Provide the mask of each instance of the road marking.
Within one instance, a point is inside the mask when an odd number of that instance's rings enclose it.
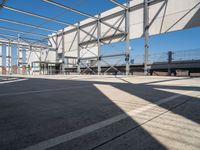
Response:
[[[127,118],[133,115],[139,114],[140,113],[157,106],[173,100],[183,95],[177,94],[170,97],[165,98],[154,103],[155,104],[150,104],[140,108],[136,109],[133,110],[126,113],[123,113],[119,115],[114,117],[91,125],[80,129],[75,131],[70,132],[57,137],[52,138],[48,140],[44,141],[41,142],[23,149],[24,150],[43,150],[58,145],[62,143],[67,142],[74,139],[79,137],[90,133],[96,130],[103,128],[119,121]],[[193,91],[187,91],[189,92],[184,92],[186,93],[190,93]]]
[[[91,85],[87,85],[89,86],[77,86],[65,88],[50,89],[41,90],[31,91],[18,92],[12,93],[8,93],[0,94],[0,96],[14,96],[19,95],[32,94],[37,93],[50,92],[54,92],[63,90],[76,89],[90,87],[94,87]]]
[[[13,80],[0,82],[0,84],[4,84],[9,83],[18,82],[27,80],[29,79],[19,79],[17,80]]]

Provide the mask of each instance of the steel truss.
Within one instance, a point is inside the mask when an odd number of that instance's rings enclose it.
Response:
[[[140,4],[136,6],[130,8],[130,1],[128,0],[127,1],[126,5],[121,4],[114,0],[109,1],[119,6],[123,9],[123,10],[114,14],[109,15],[111,16],[104,17],[102,18],[100,14],[96,17],[67,6],[58,3],[51,0],[43,0],[43,1],[51,4],[66,10],[71,11],[80,15],[94,19],[94,21],[82,26],[78,23],[77,25],[66,22],[61,21],[51,18],[39,15],[31,12],[25,11],[11,7],[5,6],[5,2],[1,7],[8,10],[39,18],[45,20],[53,22],[60,24],[67,25],[74,27],[72,31],[76,30],[76,34],[73,41],[77,38],[77,45],[78,49],[77,58],[77,71],[80,75],[81,72],[80,65],[83,64],[80,60],[85,59],[84,55],[80,55],[82,50],[86,50],[86,52],[93,54],[96,58],[96,64],[98,68],[96,72],[92,70],[93,73],[101,74],[101,60],[102,62],[101,46],[105,44],[110,44],[113,40],[122,41],[126,41],[125,53],[124,54],[126,65],[126,74],[129,75],[130,49],[130,40],[129,17],[129,12],[139,8],[144,7],[145,19],[145,71],[147,70],[148,56],[148,5],[156,2],[152,1],[144,0],[144,4]],[[57,51],[56,60],[63,62],[62,69],[64,73],[64,58],[66,50],[65,49],[64,35],[71,31],[64,32],[64,28],[60,33],[56,33],[55,36],[51,37],[51,38],[56,46],[56,52],[62,43],[62,54],[61,58]],[[11,23],[26,26],[43,30],[48,31],[54,32],[53,30],[33,25],[15,21],[3,18],[0,18],[1,21],[5,21]],[[106,20],[113,17],[120,17],[112,24],[107,23]],[[101,36],[101,28],[102,24],[110,28]],[[98,50],[98,55],[94,54],[88,47],[92,47],[97,46]],[[22,38],[22,40],[30,45],[43,41],[45,39],[39,40],[34,41],[36,42],[28,42]],[[93,26],[89,32],[83,29],[86,28],[92,24]],[[80,42],[80,34],[81,32],[85,34],[85,37]],[[4,30],[8,30],[14,33],[13,29],[0,28],[0,29]],[[108,36],[106,35],[112,30],[114,30],[113,34]],[[40,36],[44,35],[39,35],[34,33],[24,33],[26,34],[30,34]],[[123,22],[125,22],[125,27],[121,27]],[[86,66],[87,68],[91,70],[91,66]],[[50,47],[52,43],[49,39]],[[17,32],[23,33],[21,30]],[[111,69],[115,66],[110,66]],[[73,46],[71,44],[70,48]]]
[[[130,71],[130,49],[131,51],[130,42],[130,38],[129,19],[130,15],[128,14],[132,11],[142,8],[144,8],[144,19],[145,17],[144,26],[144,36],[145,40],[144,63],[144,69],[145,75],[147,74],[148,54],[148,50],[149,44],[148,40],[149,34],[148,35],[149,29],[149,6],[154,4],[166,0],[154,0],[150,1],[148,0],[144,0],[144,3],[142,3],[132,7],[130,7],[130,0],[127,0],[127,1],[126,5],[121,4],[119,3],[115,0],[111,0],[109,1],[119,6],[123,9],[123,10],[105,17],[101,17],[99,13],[98,17],[88,14],[67,6],[65,6],[56,2],[52,0],[42,0],[48,3],[67,10],[78,14],[87,17],[94,19],[95,20],[88,23],[89,24],[80,25],[80,23],[77,24],[76,27],[68,31],[66,31],[56,34],[57,37],[62,36],[62,40],[63,39],[63,35],[76,31],[76,36],[75,34],[74,41],[75,41],[76,37],[78,42],[77,45],[78,49],[77,60],[77,71],[80,75],[81,71],[81,65],[83,65],[88,69],[92,71],[92,73],[99,74],[101,74],[101,60],[102,62],[101,46],[105,44],[110,44],[113,40],[124,41],[126,42],[124,57],[126,64],[126,75],[128,75]],[[83,55],[82,57],[80,54],[82,50],[86,50],[88,52],[95,55],[93,59],[96,60],[96,63],[91,65],[92,66],[88,66],[82,62],[80,61],[82,60],[86,60]],[[101,25],[105,25],[109,28],[105,34],[104,32],[104,35],[99,34],[101,33]],[[97,46],[98,48],[98,55],[94,54],[88,47],[94,47]],[[120,17],[112,24],[107,23],[106,20],[107,20],[116,17]],[[86,34],[84,38],[80,42],[80,33],[82,32]],[[83,29],[90,26],[93,26],[89,32]],[[115,30],[113,34],[108,36],[107,35],[111,30]],[[97,72],[94,71],[96,70],[91,70],[93,66],[97,66]],[[121,26],[123,22],[124,20],[125,22],[125,27]],[[73,41],[70,47],[71,48],[74,43]],[[111,65],[109,69],[115,67]],[[91,57],[87,59],[90,61]],[[70,51],[70,48],[69,50],[66,51]],[[85,72],[85,70],[82,71]]]
[[[92,37],[88,40],[83,40],[79,42],[78,47],[79,50],[86,48],[82,46],[84,46],[88,47],[88,45],[97,44],[98,48],[97,65],[98,63],[98,74],[102,73],[101,72],[101,52],[100,47],[105,44],[108,44],[112,42],[112,40],[119,39],[119,41],[121,41],[125,40],[126,42],[125,54],[126,68],[126,74],[129,74],[129,69],[130,48],[130,30],[128,25],[129,23],[129,13],[136,10],[143,8],[144,8],[144,36],[143,34],[144,40],[144,72],[146,76],[148,72],[148,64],[149,34],[149,29],[154,22],[155,20],[163,9],[165,10],[166,9],[168,0],[144,0],[144,3],[141,3],[137,5],[130,7],[129,3],[131,2],[127,1],[126,5],[123,5],[119,3],[115,0],[109,0],[112,2],[121,7],[123,10],[105,17],[100,17],[102,16],[95,17],[85,13],[66,6],[64,6],[55,2],[51,0],[44,0],[44,1],[57,6],[68,10],[87,17],[94,19],[94,21],[92,21],[86,24],[82,25],[79,26],[73,29],[66,31],[61,34],[67,34],[77,30],[80,30],[80,32],[84,32],[88,35],[86,36]],[[102,35],[99,34],[96,38],[92,32],[95,30],[86,33],[86,31],[82,29],[86,27],[93,25],[97,31],[97,33],[102,30],[101,29],[101,25],[103,24],[108,26],[111,28],[107,31],[109,32],[109,30],[114,29],[115,33],[114,34],[110,36]],[[117,27],[116,23],[123,20],[117,20],[113,25],[106,22],[108,19],[119,16],[120,16],[124,17],[126,23],[125,24],[125,29],[121,31],[120,24]],[[156,13],[150,23],[149,21],[149,6],[156,4],[162,2],[164,2]],[[180,19],[177,21],[179,21],[195,8],[199,3],[196,5],[190,10]],[[79,73],[80,73],[80,69],[77,69]],[[80,61],[79,60],[77,64],[78,66]],[[169,28],[170,30],[173,26]],[[78,58],[80,59],[79,56],[78,54]],[[162,30],[162,26],[161,24],[161,28]],[[59,34],[56,36],[60,36]],[[97,26],[99,25],[100,27]]]
[[[85,72],[86,70],[81,71],[81,66],[84,66],[88,69],[95,74],[102,74],[102,68],[101,63],[103,62],[109,64],[102,58],[109,57],[120,57],[115,55],[105,56],[101,53],[101,49],[102,45],[109,44],[113,42],[125,41],[126,43],[124,53],[120,54],[124,58],[126,65],[126,75],[128,75],[130,71],[130,29],[129,24],[130,16],[130,12],[143,8],[144,8],[144,34],[143,36],[145,40],[144,47],[144,72],[146,76],[148,69],[148,60],[149,38],[149,29],[152,24],[163,8],[166,7],[167,0],[144,0],[144,2],[130,7],[130,1],[132,0],[127,0],[126,4],[121,4],[115,0],[107,0],[122,8],[122,10],[104,17],[101,16],[101,14],[94,16],[67,6],[63,5],[52,0],[42,0],[45,2],[56,6],[61,8],[78,14],[94,20],[86,24],[82,25],[80,23],[74,24],[48,17],[36,14],[31,12],[25,11],[11,7],[5,6],[6,0],[4,0],[0,7],[0,9],[5,9],[30,16],[39,18],[40,19],[72,27],[73,28],[67,31],[63,29],[59,30],[58,32],[52,29],[46,28],[39,26],[16,21],[4,18],[0,18],[0,21],[8,22],[8,23],[20,25],[55,33],[51,36],[43,36],[45,35],[29,32],[19,31],[10,28],[0,27],[0,30],[5,30],[21,34],[25,34],[34,35],[43,38],[38,40],[33,39],[33,42],[27,41],[29,40],[22,37],[12,37],[14,36],[0,34],[4,39],[0,39],[0,43],[5,43],[14,44],[18,45],[18,47],[22,46],[29,47],[29,50],[37,49],[41,49],[56,50],[56,61],[63,64],[61,67],[63,74],[65,70],[64,58],[65,60],[65,53],[70,51],[75,43],[77,46],[77,71],[79,74]],[[161,7],[153,18],[151,22],[149,22],[149,6],[165,1]],[[65,40],[65,35],[75,31],[76,33],[74,36],[73,41],[68,49],[66,49]],[[83,62],[86,60],[95,60],[93,65],[89,66]],[[101,32],[102,24],[108,28],[106,32],[102,36]],[[116,18],[117,17],[119,18],[111,24],[106,21],[112,18]],[[93,53],[90,49],[92,47],[97,47],[98,54]],[[90,53],[93,57],[85,57],[86,53]],[[48,44],[41,44],[44,40],[48,40]],[[59,47],[62,47],[62,53],[58,53]],[[85,34],[85,37],[81,38],[79,34]],[[117,69],[111,64],[109,69],[113,68]],[[112,31],[113,32],[112,36],[107,34]],[[86,29],[87,27],[91,27],[89,32]],[[97,67],[97,70],[93,70],[94,66]],[[55,44],[55,49],[51,48]],[[83,50],[86,52],[82,55]],[[124,26],[122,25],[124,22]]]
[[[74,38],[74,41],[76,37],[78,42],[77,41],[78,52],[77,57],[78,55],[77,62],[77,71],[80,75],[81,71],[81,65],[85,66],[87,70],[88,69],[92,71],[92,73],[97,74],[101,74],[101,61],[105,61],[106,60],[102,60],[101,50],[101,46],[105,44],[109,44],[114,40],[122,41],[126,40],[126,49],[124,54],[126,63],[126,73],[128,76],[129,72],[129,63],[130,51],[129,24],[129,0],[127,2],[127,6],[123,6],[124,10],[122,11],[118,14],[115,16],[120,17],[112,24],[110,24],[105,21],[109,19],[109,17],[103,18],[101,18],[100,14],[96,17],[80,11],[60,4],[51,0],[42,0],[44,1],[51,4],[59,7],[76,13],[80,15],[94,19],[94,22],[92,22],[88,24],[82,26],[78,23],[75,29],[72,29],[72,31],[76,31],[77,32]],[[82,60],[86,60],[86,57],[85,59],[83,54],[82,57],[80,54],[82,50],[86,50],[87,52],[92,54],[95,57],[96,63],[89,66],[83,63]],[[105,35],[101,35],[101,26],[102,24],[110,28],[103,34]],[[97,47],[98,51],[97,55],[92,52],[88,47]],[[64,35],[70,32],[63,32],[54,36],[62,36],[62,40]],[[85,34],[85,37],[82,38],[84,39],[80,41],[80,34],[81,32]],[[90,31],[89,32],[83,29],[85,28],[92,25],[92,27]],[[96,72],[90,68],[96,65],[98,69],[97,68],[97,72]],[[113,34],[108,36],[106,35],[112,30],[114,30]],[[125,27],[122,27],[122,24],[125,20]],[[92,58],[88,58],[89,61]],[[110,66],[111,69],[114,66]],[[124,28],[123,30],[120,28]],[[85,72],[85,70],[82,71]]]
[[[15,29],[4,27],[0,27],[0,30],[8,31],[13,33],[17,33],[19,35],[18,36],[7,34],[1,34],[0,32],[0,38],[1,52],[2,50],[2,44],[6,44],[6,48],[9,49],[9,50],[6,55],[9,55],[9,60],[8,57],[7,66],[8,69],[7,73],[11,73],[11,68],[10,70],[11,62],[11,45],[16,45],[17,49],[17,61],[18,71],[19,73],[21,68],[22,70],[22,51],[25,51],[21,49],[25,49],[26,52],[29,52],[28,57],[25,64],[29,61],[31,53],[34,53],[40,61],[41,59],[41,51],[45,49],[47,49],[49,53],[49,51],[55,51],[55,49],[51,47],[51,44],[49,45],[46,43],[49,39],[47,35],[40,34],[31,32],[17,30]],[[69,24],[60,21],[60,22],[53,19],[28,12],[10,7],[6,6],[5,5],[7,1],[8,0],[4,0],[0,5],[0,9],[5,8],[3,9],[8,9],[8,10],[17,12],[36,17],[50,21],[51,21],[67,25]],[[29,27],[46,31],[51,33],[57,31],[50,29],[31,24],[21,22],[4,18],[0,18],[0,21],[6,22],[8,23],[15,24],[23,26]],[[31,35],[36,36],[41,38],[43,39],[37,39],[29,38],[21,36],[22,35]]]

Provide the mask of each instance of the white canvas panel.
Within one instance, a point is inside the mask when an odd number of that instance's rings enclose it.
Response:
[[[144,13],[144,9],[143,8],[130,12],[130,38],[132,39],[142,37],[144,28],[143,25],[144,16],[143,18]]]
[[[82,40],[87,41],[88,41],[92,39],[94,39],[94,37],[97,37],[97,25],[95,24],[96,25],[87,26],[89,27],[82,28],[82,30],[80,30],[80,41],[84,41]],[[86,33],[84,32],[87,32],[91,35],[89,35]],[[82,31],[83,29],[85,31]]]
[[[73,50],[75,51],[70,51],[65,53],[65,56],[68,57],[77,57],[77,53],[78,55],[77,50]]]
[[[149,6],[149,21],[152,23],[150,27],[149,31],[150,35],[154,35],[169,32],[200,26],[200,6],[197,7],[191,11],[190,10],[196,5],[200,2],[200,0],[168,0],[167,4],[160,10],[161,7],[164,2],[164,0],[162,1],[158,0],[158,2]],[[142,37],[144,32],[144,10],[141,6],[141,8],[134,10],[130,12],[130,39],[133,39]],[[75,38],[76,43],[74,40],[74,36],[72,36],[76,34],[76,31],[71,32],[73,33],[68,33],[65,37],[65,48],[66,52],[71,46],[71,50],[77,50],[77,42]],[[119,6],[104,12],[100,14],[102,18],[118,12],[121,12],[123,9]],[[131,7],[143,4],[144,0],[134,0],[129,3]],[[110,27],[107,26],[103,24],[101,24],[101,35],[103,35]],[[118,17],[111,17],[110,19],[106,20],[106,22],[112,25],[114,24]],[[84,25],[90,23],[94,21],[94,19],[90,18],[84,20],[79,24]],[[121,30],[124,30],[125,26],[125,22],[124,21],[120,27]],[[63,30],[68,31],[75,28],[69,26]],[[88,31],[95,25],[93,24],[88,27],[86,27],[87,32]],[[62,52],[62,44],[60,44],[58,52]],[[85,35],[86,34],[81,32],[81,41]],[[112,35],[114,32],[113,28],[109,33],[108,35]],[[157,13],[157,16],[153,22],[152,21],[152,20],[156,15]],[[117,40],[113,40],[112,43],[119,41]],[[75,44],[72,44],[74,42]]]
[[[77,32],[71,32],[73,33],[65,34],[64,37],[65,40],[64,41],[65,48],[65,52],[76,50],[77,50],[77,46],[78,48],[77,43],[78,43],[77,40]]]
[[[144,2],[144,0],[133,0],[131,1],[130,2],[130,6],[134,6],[140,4]]]
[[[125,31],[125,19],[122,18],[122,15],[115,17],[105,21],[104,22],[108,23],[110,25],[116,27],[114,28],[119,28],[120,30]],[[106,36],[109,36],[114,34],[115,33],[121,33],[118,31],[116,32],[116,31],[116,30],[112,28],[110,31],[110,27],[102,23],[101,26],[101,30],[102,36],[106,33],[107,33]],[[108,33],[106,32],[109,31]]]
[[[50,44],[52,48],[56,48],[56,43],[54,41],[55,40],[56,41],[55,38],[56,40],[56,37],[51,37],[50,36],[48,43],[49,46]],[[54,39],[54,40],[52,39],[54,38]]]
[[[44,50],[43,50],[41,54],[41,61],[45,61],[54,62],[56,61],[56,52],[54,51],[48,51],[48,49]]]
[[[87,49],[82,49],[80,52],[80,56],[83,58],[92,57],[96,57],[98,54],[98,47],[92,47],[94,48],[89,48],[89,52]]]
[[[162,10],[159,15],[154,22],[150,28],[150,35],[154,35],[162,33],[170,32],[180,30],[189,28],[193,27],[198,26],[200,25],[200,21],[199,16],[200,18],[200,11],[199,13],[200,6],[195,8],[196,9],[191,10],[196,4],[200,2],[200,0],[193,0],[189,1],[185,0],[179,0],[173,1],[175,0],[169,0],[166,6],[167,6],[165,11],[165,6]],[[150,23],[155,14],[157,9],[158,10],[159,9],[162,3],[158,4],[157,4],[150,7]],[[163,12],[167,11],[166,12],[166,13]]]
[[[39,61],[40,53],[41,52],[30,51],[26,51],[26,56],[27,64],[31,65],[33,61],[34,62],[35,61]]]
[[[62,36],[58,36],[58,40],[57,38],[58,44],[58,53],[62,53],[63,49],[63,43],[62,45],[63,39],[62,41]]]

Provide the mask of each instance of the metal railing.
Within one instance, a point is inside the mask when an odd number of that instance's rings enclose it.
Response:
[[[191,61],[200,60],[200,48],[196,49],[181,50],[175,51],[171,51],[172,52],[172,56],[171,60],[172,62],[177,61]],[[150,64],[160,62],[168,62],[169,60],[169,53],[170,51],[167,52],[150,53],[149,55],[149,58],[148,63]],[[132,57],[131,62],[131,64],[143,64],[144,60],[144,55],[140,54],[141,55],[136,55]]]

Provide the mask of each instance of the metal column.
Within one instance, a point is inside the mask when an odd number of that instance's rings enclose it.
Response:
[[[56,50],[56,62],[59,62],[58,51],[58,37],[56,32],[56,38],[55,42]],[[53,40],[53,37],[52,38]]]
[[[31,66],[30,66],[28,57],[27,52],[30,51],[30,45],[28,49],[27,47],[25,50],[24,56],[25,54],[24,58],[25,57],[26,70],[26,74],[30,75],[30,70],[31,72],[30,68],[31,70]]]
[[[97,42],[98,46],[98,75],[102,74],[101,73],[101,40],[100,42],[101,34],[101,25],[100,20],[101,16],[99,13],[98,17],[97,26],[97,40],[98,44]]]
[[[144,48],[145,46],[144,55],[144,75],[147,75],[148,73],[148,61],[149,45],[149,10],[148,1],[150,0],[144,0],[144,36],[145,44]]]
[[[23,55],[22,48],[20,46],[18,53],[19,57],[18,60],[19,58],[18,62],[19,68],[19,73],[22,74],[23,74],[23,70],[22,65],[23,61],[22,63],[23,59]]]
[[[0,44],[0,74],[2,74],[2,72],[3,70],[2,71],[3,68],[2,55],[3,48],[1,42]]]
[[[16,44],[17,48],[17,74],[20,74],[20,70],[19,59],[19,47],[20,41],[19,37],[20,39],[20,34],[18,34],[17,37],[17,46]]]
[[[7,44],[6,47],[6,73],[9,74],[11,73],[11,49],[10,44]]]
[[[81,51],[80,47],[79,42],[80,44],[80,23],[78,23],[77,30],[77,47],[78,45],[77,50],[77,73],[80,74],[81,73],[80,64],[80,49]]]
[[[126,68],[126,75],[129,75],[130,69],[130,28],[129,19],[130,21],[129,17],[130,19],[129,8],[130,4],[129,0],[127,0],[127,6],[125,19],[126,17],[125,21],[125,25],[126,39],[126,47],[125,54]]]
[[[64,28],[62,31],[62,72],[64,75],[65,71],[65,64],[64,60],[65,50],[65,45],[64,40],[65,42],[64,37]]]

